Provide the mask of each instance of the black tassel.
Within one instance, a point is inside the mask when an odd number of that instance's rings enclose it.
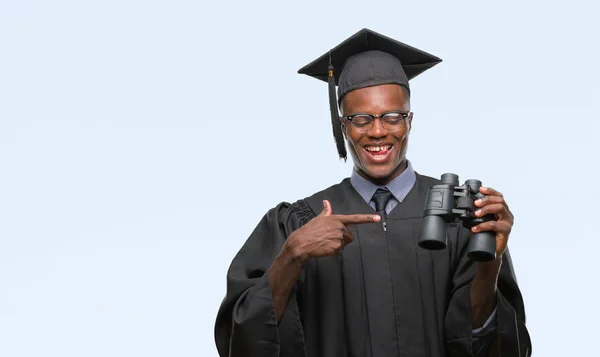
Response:
[[[340,158],[346,161],[347,155],[340,117],[338,107],[336,91],[335,78],[333,72],[333,67],[330,63],[329,68],[328,82],[329,96],[330,108],[332,124],[333,133],[338,153]]]

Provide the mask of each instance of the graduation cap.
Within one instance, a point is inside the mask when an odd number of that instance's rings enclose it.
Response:
[[[440,58],[373,31],[365,28],[359,31],[323,55],[299,70],[298,74],[305,74],[323,81],[328,82],[331,117],[334,136],[340,158],[346,159],[346,150],[340,122],[338,108],[344,96],[351,91],[366,87],[387,84],[397,84],[404,87],[410,92],[409,81],[423,72],[441,62]],[[336,99],[336,85],[338,86]]]

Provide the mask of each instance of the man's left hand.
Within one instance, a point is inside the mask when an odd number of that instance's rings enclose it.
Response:
[[[485,187],[481,187],[480,192],[486,196],[475,201],[475,206],[479,208],[475,213],[478,218],[488,214],[496,215],[496,220],[482,223],[472,228],[472,232],[494,231],[496,234],[496,260],[501,260],[507,245],[509,237],[514,221],[514,217],[510,210],[501,193],[491,188]]]

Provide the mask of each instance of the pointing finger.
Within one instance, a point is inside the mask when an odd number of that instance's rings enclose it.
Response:
[[[350,224],[359,224],[379,222],[382,218],[378,215],[358,214],[354,214],[352,215],[337,215],[336,218],[342,223],[347,225]]]

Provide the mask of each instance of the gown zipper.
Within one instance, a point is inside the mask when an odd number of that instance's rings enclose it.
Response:
[[[399,342],[397,338],[398,328],[398,323],[396,313],[396,309],[394,301],[395,301],[395,298],[393,286],[392,286],[391,290],[392,296],[392,305],[394,309],[394,317],[396,328],[396,341],[398,345],[398,354],[400,350]],[[386,220],[383,216],[382,223],[384,234],[386,247],[388,255],[388,261],[390,258],[389,248],[387,240],[388,239],[387,234],[387,222]],[[389,283],[393,285],[393,281],[389,281],[391,282]],[[391,275],[391,270],[390,273]]]

